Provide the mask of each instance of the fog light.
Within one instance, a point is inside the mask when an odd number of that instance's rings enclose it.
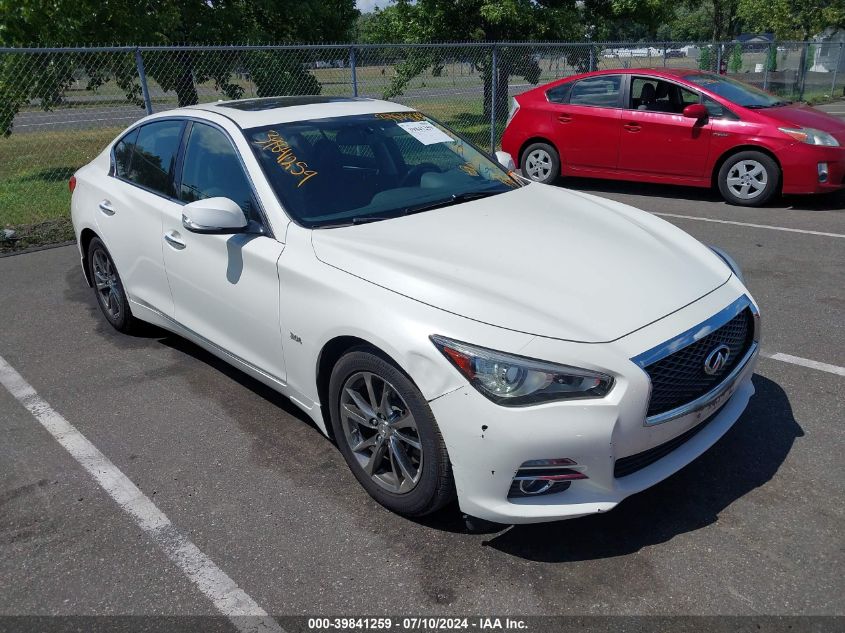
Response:
[[[820,183],[824,183],[828,181],[829,176],[828,165],[826,162],[819,162],[818,165],[818,180]]]
[[[569,467],[577,465],[576,461],[567,458],[548,459],[532,460],[524,462],[516,473],[512,481],[508,495],[509,498],[535,496],[562,492],[569,488],[572,481],[589,478],[584,473]]]
[[[555,482],[551,481],[546,481],[538,479],[526,479],[518,482],[518,491],[526,495],[534,495],[541,494],[548,491],[548,489],[554,486]]]

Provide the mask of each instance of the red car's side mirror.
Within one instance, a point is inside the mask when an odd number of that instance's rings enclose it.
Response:
[[[685,107],[683,111],[683,116],[688,118],[699,119],[705,119],[708,115],[708,110],[704,105],[700,104],[692,104]]]

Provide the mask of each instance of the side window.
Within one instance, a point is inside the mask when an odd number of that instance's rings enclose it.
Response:
[[[214,197],[227,197],[239,205],[248,219],[260,221],[253,199],[252,189],[240,161],[236,150],[227,136],[221,131],[208,125],[193,122],[186,148],[182,173],[180,199],[187,203],[202,199]]]
[[[572,82],[567,82],[548,90],[546,93],[547,100],[552,103],[568,103],[572,86]]]
[[[125,178],[139,185],[166,196],[175,196],[173,185],[173,173],[183,125],[182,121],[175,120],[148,123],[140,128],[128,172]]]
[[[621,77],[617,75],[603,75],[595,77],[583,79],[574,83],[571,89],[569,103],[573,105],[583,105],[600,107],[615,108],[619,106],[619,100]]]
[[[684,107],[694,104],[698,104],[700,102],[700,98],[699,94],[689,90],[681,88],[682,103]]]
[[[115,175],[121,178],[127,178],[130,169],[130,165],[134,148],[138,137],[139,129],[136,128],[117,142],[114,147],[114,161]]]
[[[651,77],[633,77],[631,84],[631,92],[630,107],[634,109],[673,114],[681,114],[687,105],[699,102],[698,94],[670,82]]]

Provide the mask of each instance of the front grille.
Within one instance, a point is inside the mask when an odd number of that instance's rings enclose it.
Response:
[[[682,406],[709,392],[725,379],[744,357],[753,342],[754,330],[753,316],[750,309],[746,308],[730,321],[701,339],[645,367],[645,371],[649,374],[653,386],[647,414],[650,417]],[[704,371],[704,362],[708,355],[720,344],[725,344],[731,349],[727,363],[716,373],[711,376]]]
[[[656,462],[681,446],[702,430],[719,414],[721,407],[697,425],[678,436],[662,444],[642,452],[616,460],[614,466],[614,478],[620,478],[630,475]]]

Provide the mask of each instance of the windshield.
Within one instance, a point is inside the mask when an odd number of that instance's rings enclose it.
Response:
[[[295,221],[309,228],[327,227],[387,219],[484,196],[499,194],[521,186],[518,181],[479,150],[438,123],[415,111],[368,114],[285,123],[246,130],[245,134],[279,200]]]
[[[685,79],[702,87],[740,106],[751,108],[766,108],[785,104],[785,102],[770,94],[752,86],[720,75],[708,73],[685,75]]]

